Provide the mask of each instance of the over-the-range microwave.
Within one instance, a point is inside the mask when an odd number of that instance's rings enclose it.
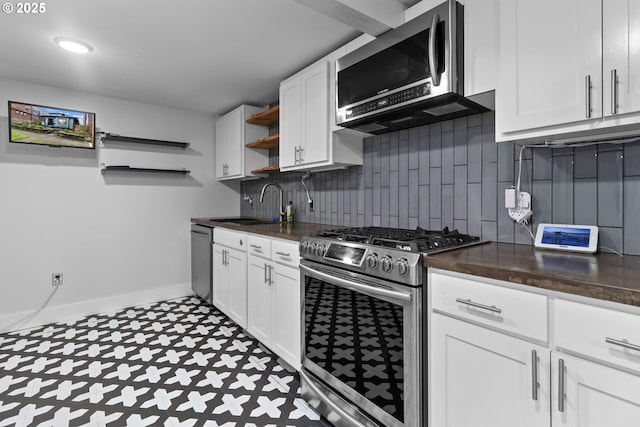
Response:
[[[436,122],[456,117],[488,111],[486,107],[464,97],[463,6],[454,0],[449,0],[422,15],[382,35],[376,39],[336,61],[336,112],[338,125],[374,134]]]

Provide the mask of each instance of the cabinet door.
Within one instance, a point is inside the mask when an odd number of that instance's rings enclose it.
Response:
[[[602,71],[602,39],[601,0],[512,0],[500,2],[500,42],[499,69],[500,75],[496,97],[496,129],[498,133],[510,132],[581,121],[602,116]],[[591,111],[587,112],[588,96],[590,96]],[[590,78],[590,89],[586,86]]]
[[[554,400],[552,404],[552,425],[556,427],[560,426],[581,427],[599,427],[604,426],[627,427],[638,426],[640,418],[640,377],[597,364],[554,352],[552,356],[552,377]],[[564,380],[563,389],[559,384],[561,375]],[[564,370],[561,369],[561,360],[564,365]]]
[[[301,89],[299,76],[281,83],[279,94],[280,98],[279,135],[280,140],[279,157],[279,164],[280,168],[296,166],[302,135],[302,122]]]
[[[549,388],[549,349],[468,323],[434,313],[432,317],[430,350],[431,354],[430,374],[431,378],[431,425],[441,427],[471,427],[480,426],[503,427],[518,427],[549,426],[550,397]],[[537,396],[533,391],[534,377],[538,379]],[[535,358],[536,364],[531,363]]]
[[[219,309],[226,314],[228,314],[229,296],[229,282],[227,279],[228,276],[226,262],[226,249],[218,245],[214,244],[213,249],[213,304]]]
[[[243,133],[244,122],[243,121],[243,112],[242,108],[237,108],[227,115],[226,120],[228,124],[227,153],[227,177],[234,177],[241,176],[243,171],[244,154]]]
[[[273,293],[271,280],[272,270],[272,264],[268,261],[257,256],[249,255],[248,260],[247,292],[248,322],[247,331],[271,349],[272,344],[272,297]]]
[[[226,167],[228,160],[228,149],[229,127],[227,119],[223,117],[217,120],[215,126],[215,150],[216,158],[215,162],[216,168],[216,178],[221,178],[225,177]]]
[[[300,158],[300,163],[305,165],[329,161],[329,126],[328,71],[329,65],[327,61],[321,61],[301,74],[300,79],[302,91],[303,131]]]
[[[603,0],[603,64],[604,116],[615,116],[620,114],[631,113],[640,111],[640,39],[637,34],[640,23],[640,3],[635,0]],[[613,106],[614,99],[618,102]]]
[[[289,267],[279,264],[275,264],[274,279],[274,285],[275,287],[273,317],[274,327],[273,350],[295,369],[300,369],[301,349],[301,318],[302,314],[301,305],[300,278],[300,271],[296,268]]]
[[[228,253],[227,260],[227,277],[229,292],[229,303],[228,316],[243,328],[247,328],[247,257],[246,253],[233,249],[226,249]]]

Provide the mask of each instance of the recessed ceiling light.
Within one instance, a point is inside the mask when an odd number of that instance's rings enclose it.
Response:
[[[54,40],[59,46],[69,51],[76,53],[87,53],[93,50],[92,46],[82,41],[66,37],[55,37]]]

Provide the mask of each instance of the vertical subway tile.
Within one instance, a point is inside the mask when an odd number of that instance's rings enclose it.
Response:
[[[365,188],[364,193],[364,210],[362,213],[360,210],[359,214],[364,214],[365,224],[371,225],[373,220],[372,221],[373,213],[373,188]],[[379,194],[379,189],[375,192]]]
[[[497,198],[498,196],[497,205],[497,239],[499,242],[510,243],[514,243],[515,239],[514,228],[514,222],[508,215],[508,211],[505,207],[504,196],[504,188],[506,188],[512,183],[508,182],[503,182],[498,184]]]
[[[454,165],[466,165],[468,162],[468,150],[467,145],[468,137],[467,133],[468,125],[467,117],[462,117],[454,120]]]
[[[440,218],[430,218],[429,221],[428,229],[433,230],[441,230],[443,227],[442,222]]]
[[[552,202],[553,206],[552,217],[554,223],[567,224],[573,223],[573,160],[572,156],[557,156],[553,158],[552,176],[553,180],[552,191]]]
[[[502,143],[498,145],[498,152],[497,156],[498,160],[498,170],[497,175],[498,181],[509,181],[513,182],[514,178],[513,169],[514,171],[514,146],[511,144],[506,144]]]
[[[623,207],[622,200],[622,157],[620,151],[609,151],[598,153],[598,225],[602,227],[622,227],[623,223],[622,212]]]
[[[399,225],[401,228],[405,228],[408,226],[409,212],[409,186],[400,186],[398,192],[398,211]]]
[[[419,183],[421,185],[428,185],[429,183],[430,152],[430,138],[428,134],[426,135],[421,135],[419,138]]]
[[[409,174],[408,197],[408,217],[419,218],[419,203],[418,199],[419,189],[418,170],[410,170]]]
[[[452,184],[454,179],[453,173],[454,159],[454,148],[453,144],[454,138],[453,132],[443,132],[442,136],[441,155],[442,179],[442,184]]]
[[[532,196],[532,204],[533,216],[535,223],[552,223],[552,180],[541,181],[533,181]]]
[[[482,221],[496,221],[497,217],[497,212],[496,208],[497,204],[497,163],[484,163],[482,166]]]
[[[381,135],[377,135],[372,138],[372,172],[380,172],[381,162]]]
[[[454,167],[454,201],[453,199],[454,207],[454,218],[466,220],[467,218],[467,202],[468,198],[467,193],[468,188],[467,177],[467,165],[459,165]]]
[[[379,213],[380,217],[380,225],[385,227],[389,227],[389,218],[391,214],[390,197],[390,187],[382,187],[380,190],[380,209]],[[397,202],[393,208],[397,211]]]
[[[420,185],[418,188],[418,198],[419,212],[418,214],[419,224],[427,229],[429,225],[429,208],[430,194],[428,185]]]
[[[481,238],[484,240],[497,241],[497,223],[494,221],[482,221],[482,229]]]
[[[461,233],[469,234],[466,220],[454,220],[453,228],[457,230]]]
[[[381,181],[382,185],[388,185],[388,181],[390,168],[390,144],[387,142],[381,143],[380,150],[380,167]]]
[[[640,142],[635,142],[633,143],[629,143],[624,145],[624,176],[640,176]]]
[[[533,159],[533,180],[548,180],[552,178],[552,162],[551,158],[552,148],[536,148],[538,147],[532,149],[533,153],[532,155]]]
[[[597,178],[597,150],[596,146],[588,146],[584,147],[578,147],[574,149],[574,178],[576,179]]]
[[[597,183],[596,179],[575,179],[573,184],[574,200],[574,215],[573,220],[575,224],[593,225],[597,225]]]
[[[640,176],[625,177],[624,184],[624,246],[624,254],[640,255]]]
[[[482,125],[482,114],[473,114],[475,115],[467,116],[468,126],[469,128]]]
[[[395,216],[391,216],[390,218],[389,216],[388,226],[394,228],[398,228],[400,227],[399,222],[399,217]],[[382,224],[382,221],[381,222]]]
[[[407,142],[408,146],[408,168],[411,170],[415,170],[419,169],[420,165],[420,161],[419,154],[420,150],[419,141],[419,136],[417,132],[409,132],[409,138]],[[417,129],[416,127],[411,129]]]
[[[481,214],[482,196],[481,183],[469,183],[467,194],[468,199],[467,208],[467,215],[468,233],[477,236],[481,236]]]
[[[468,128],[468,142],[467,146],[468,152],[468,181],[471,183],[480,183],[482,179],[482,142],[481,127],[477,126]]]
[[[399,167],[399,142],[396,138],[392,138],[389,147],[389,165],[388,167],[389,171],[397,171]],[[394,135],[398,135],[395,132]]]
[[[429,217],[441,219],[441,193],[442,189],[441,180],[441,168],[430,168],[430,189],[429,212]]]
[[[442,135],[441,128],[442,130],[441,123],[435,123],[430,125],[429,151],[430,151],[429,160],[430,162],[428,166],[432,168],[441,166]]]
[[[381,182],[380,173],[374,173],[373,178],[373,203],[372,207],[373,211],[373,215],[380,215],[380,202]]]
[[[441,124],[442,132],[449,132],[454,130],[454,121],[452,120],[448,120],[440,122]]]
[[[495,141],[495,132],[494,113],[492,112],[482,113],[482,162],[493,162],[497,161],[497,145]]]
[[[409,149],[408,140],[404,139],[399,140],[398,147],[398,155],[399,185],[408,185],[409,158]]]
[[[391,204],[389,211],[390,215],[397,216],[398,214],[398,204],[399,172],[398,170],[390,172],[389,184],[388,189],[390,195],[387,202]]]
[[[453,229],[454,215],[454,189],[452,184],[443,184],[441,192],[442,202],[442,222],[443,226],[447,226]]]

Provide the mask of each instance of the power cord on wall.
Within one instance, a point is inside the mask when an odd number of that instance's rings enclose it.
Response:
[[[0,333],[4,333],[20,329],[39,314],[41,313],[43,309],[47,306],[57,291],[60,286],[54,286],[53,290],[45,301],[42,306],[33,312],[23,318],[16,321],[1,329],[0,328]]]

